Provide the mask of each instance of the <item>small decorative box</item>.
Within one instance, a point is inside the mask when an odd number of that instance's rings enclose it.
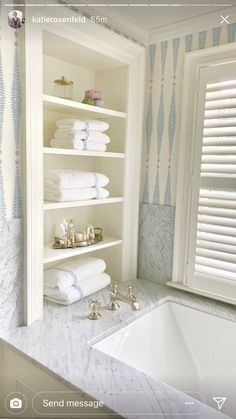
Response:
[[[102,93],[99,91],[91,89],[92,90],[86,90],[85,93],[85,98],[90,98],[94,100],[102,100]]]

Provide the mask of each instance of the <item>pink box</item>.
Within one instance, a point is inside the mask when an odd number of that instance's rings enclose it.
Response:
[[[102,98],[102,93],[99,91],[97,91],[92,89],[90,90],[86,90],[85,93],[85,98],[90,98],[96,100],[101,100]]]

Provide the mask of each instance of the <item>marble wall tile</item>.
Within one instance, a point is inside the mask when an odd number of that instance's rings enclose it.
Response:
[[[0,332],[22,325],[23,321],[23,278],[24,272],[23,249],[23,224],[21,219],[16,219],[9,221],[0,221],[0,238],[1,236],[0,245]]]
[[[165,284],[166,282],[171,280],[172,274],[173,251],[174,233],[175,207],[140,203],[139,228],[139,241],[138,264],[138,277],[142,279],[149,280]]]

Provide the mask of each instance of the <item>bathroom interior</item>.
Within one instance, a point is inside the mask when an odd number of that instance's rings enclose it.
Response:
[[[182,4],[176,1],[139,1],[127,3],[110,0],[103,4],[95,0],[90,4],[52,0],[50,4],[40,1],[36,3],[1,3],[0,48],[0,329],[0,417],[107,418],[179,418],[216,419],[236,418],[236,284],[236,3],[186,1]]]

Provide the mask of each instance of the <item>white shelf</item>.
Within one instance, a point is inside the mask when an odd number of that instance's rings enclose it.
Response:
[[[88,112],[94,113],[100,115],[112,116],[120,118],[126,118],[126,113],[113,110],[105,108],[98,107],[91,105],[84,104],[79,102],[76,102],[72,100],[65,99],[54,96],[47,95],[43,95],[43,100],[45,109],[58,112],[64,111],[63,112],[79,111]]]
[[[124,197],[109,197],[111,198],[101,199],[95,199],[80,201],[60,202],[45,201],[44,204],[44,210],[58,209],[67,208],[79,207],[88,206],[92,206],[106,204],[120,203],[124,201]]]
[[[75,156],[96,157],[117,158],[123,159],[125,157],[125,153],[109,152],[86,151],[75,150],[71,149],[55,148],[49,147],[45,147],[43,148],[43,152],[44,154],[57,155],[70,155]]]
[[[44,251],[44,264],[57,261],[75,256],[78,256],[87,253],[106,248],[122,244],[122,239],[119,239],[105,236],[103,240],[103,241],[100,242],[96,244],[90,246],[72,249],[53,249],[52,246],[52,242],[48,243],[45,244]]]

